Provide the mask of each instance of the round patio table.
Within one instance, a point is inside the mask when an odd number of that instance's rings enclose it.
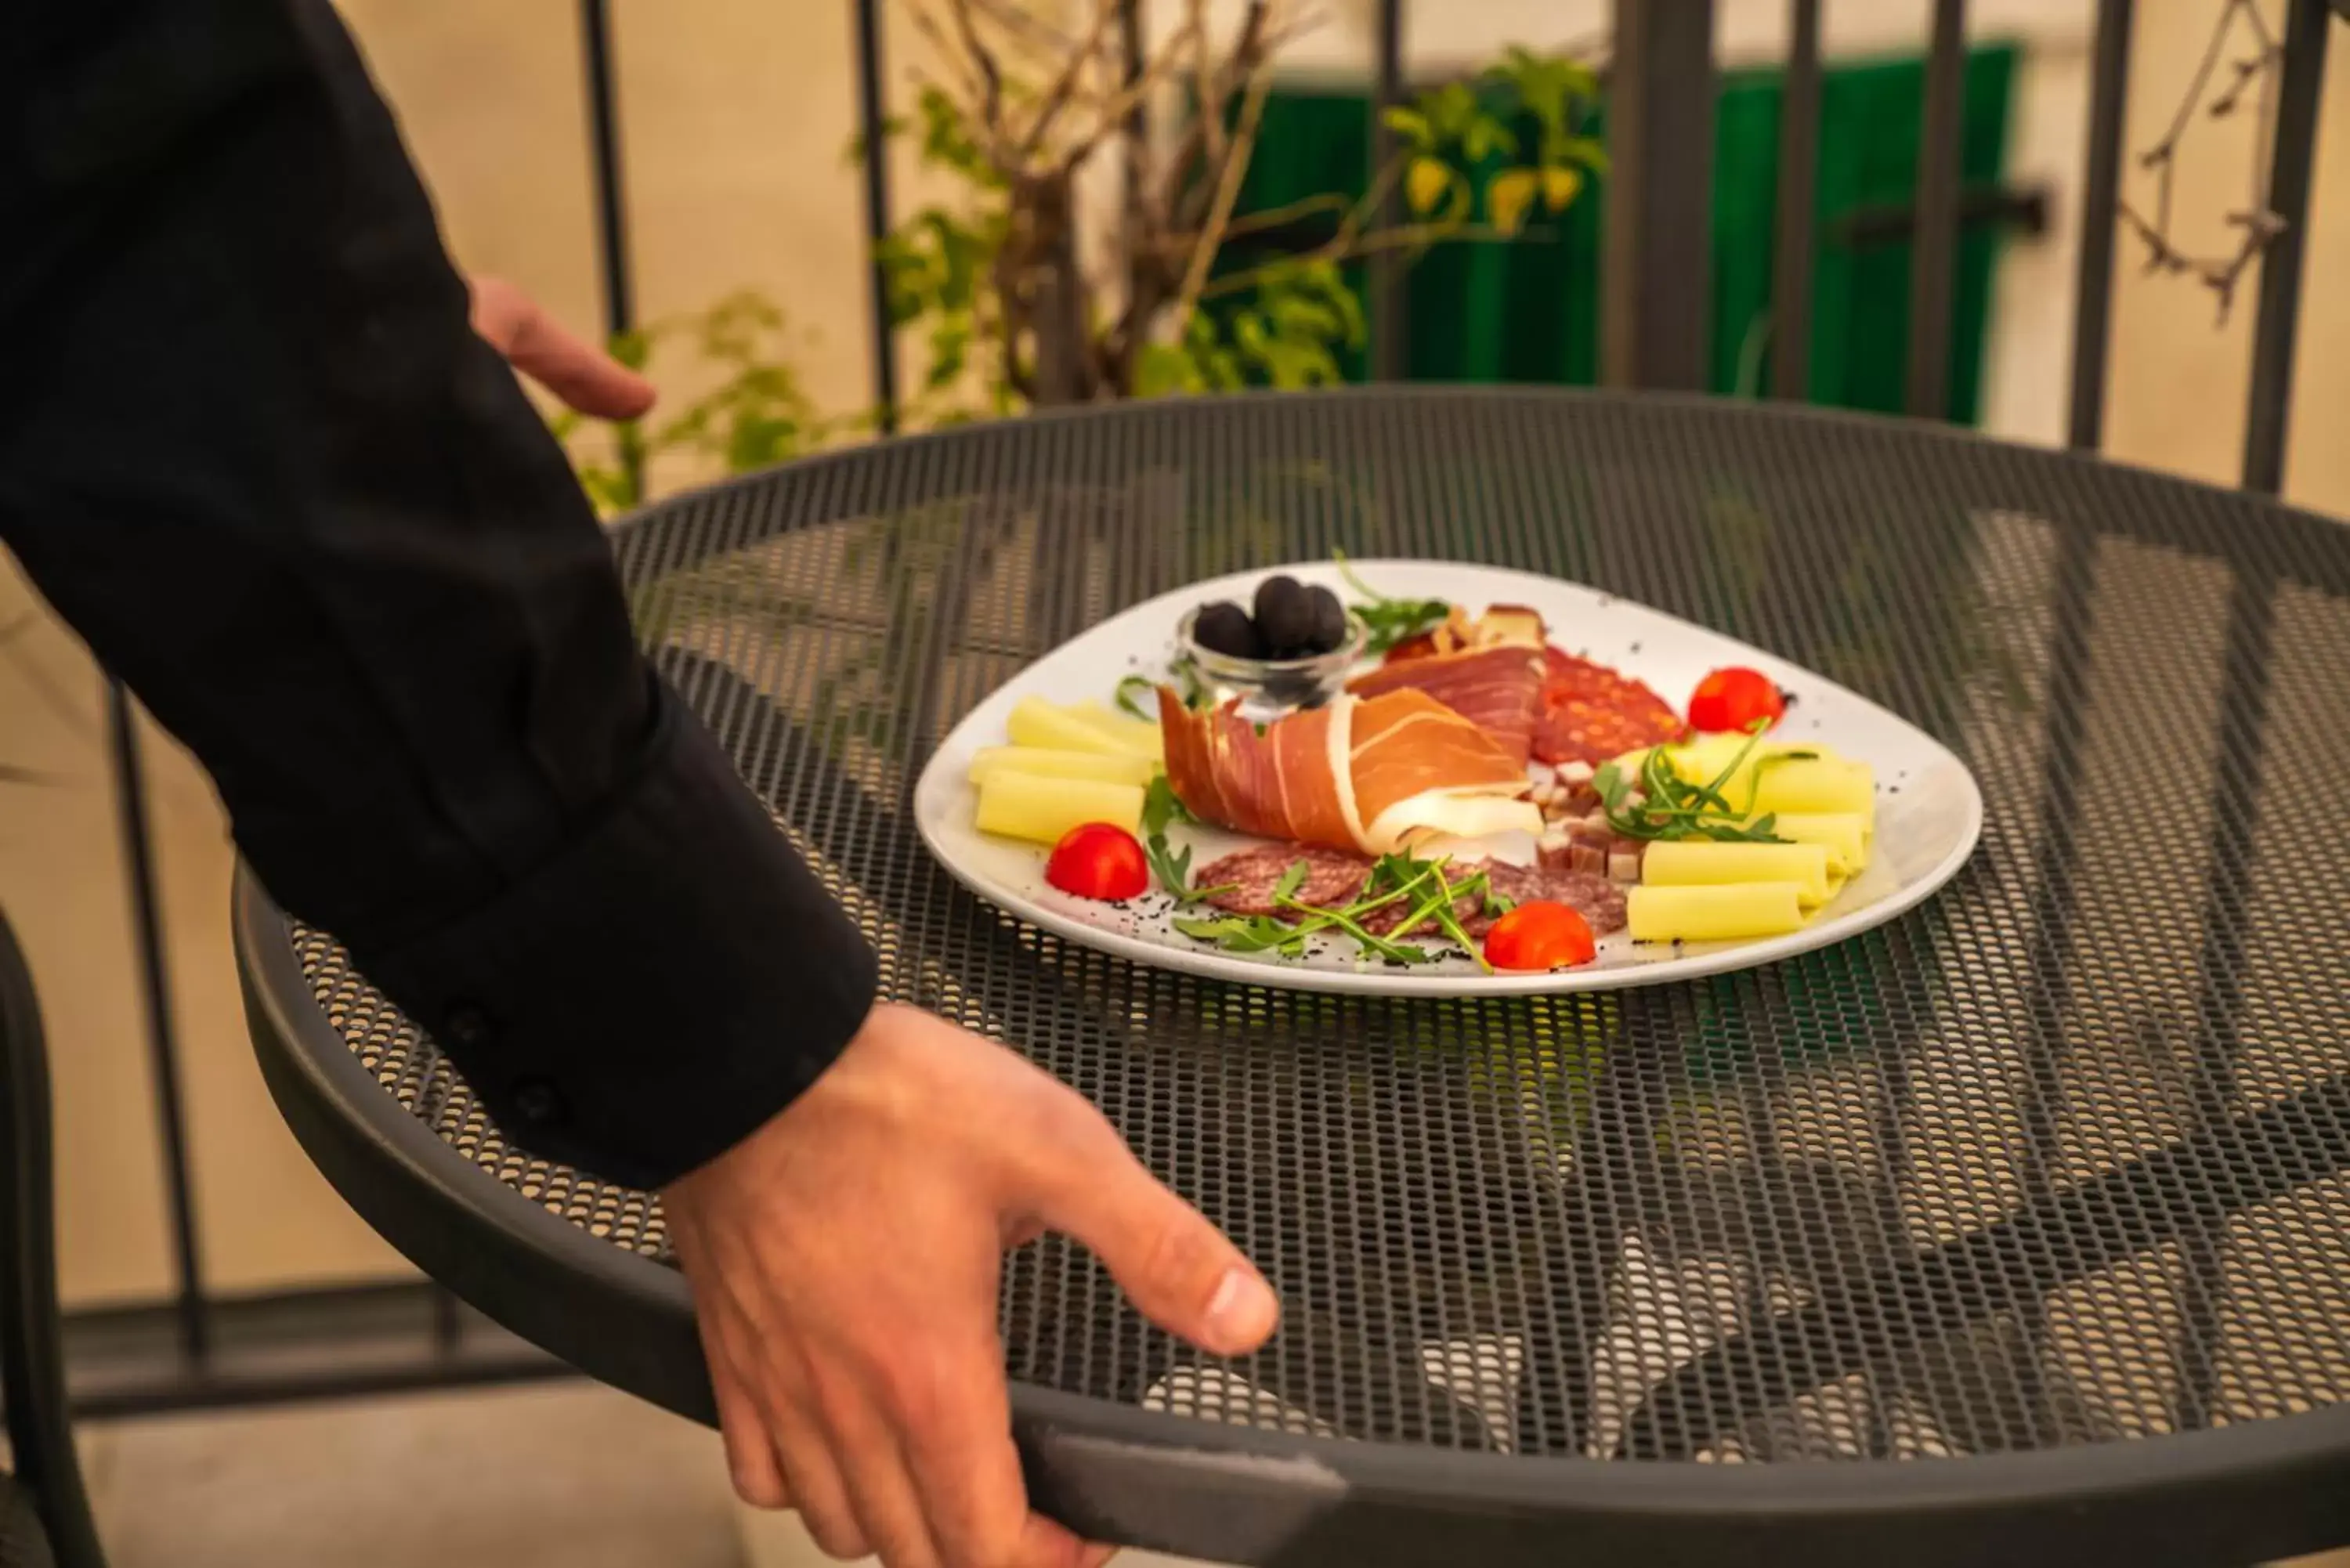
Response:
[[[886,990],[1003,1037],[1094,1099],[1150,1166],[1246,1246],[1284,1295],[1284,1327],[1261,1354],[1229,1364],[1195,1355],[1139,1320],[1088,1256],[1051,1239],[1010,1260],[1000,1314],[1019,1438],[1039,1504],[1091,1536],[1240,1563],[1323,1564],[2243,1563],[2350,1542],[2350,529],[2254,497],[1926,426],[1706,400],[1461,389],[1126,406],[941,433],[827,456],[661,504],[619,525],[614,540],[647,645],[879,950]],[[909,820],[916,773],[955,719],[1029,661],[1122,606],[1211,575],[1333,551],[1507,564],[1596,585],[1753,641],[1884,703],[1950,744],[1978,774],[1989,808],[1982,846],[1955,883],[1903,920],[1825,951],[1700,983],[1552,999],[1458,1002],[1323,996],[1211,983],[1066,946],[976,901],[930,859]],[[708,1421],[707,1379],[655,1200],[534,1159],[506,1141],[428,1039],[373,992],[329,936],[286,919],[249,879],[239,892],[241,958],[262,1064],[292,1128],[356,1210],[460,1296],[601,1380]]]

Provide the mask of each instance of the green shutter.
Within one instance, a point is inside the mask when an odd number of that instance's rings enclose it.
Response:
[[[1907,241],[1858,247],[1829,241],[1832,224],[1857,209],[1912,203],[1923,86],[1919,59],[1832,67],[1824,76],[1811,389],[1814,401],[1890,412],[1900,408],[1906,346],[1909,250]],[[1596,379],[1600,185],[1595,182],[1561,218],[1535,217],[1531,234],[1513,244],[1448,244],[1422,258],[1410,273],[1409,372],[1415,380],[1590,383]],[[1781,89],[1777,72],[1739,72],[1722,80],[1717,112],[1711,382],[1717,392],[1738,390],[1742,350],[1769,309]],[[1282,88],[1268,99],[1259,150],[1243,191],[1242,211],[1263,211],[1320,192],[1360,193],[1367,154],[1367,100],[1357,93]],[[1963,422],[1976,419],[1997,234],[1980,224],[1963,234],[1957,278],[1950,410]],[[2016,49],[2002,47],[1971,51],[1967,68],[1963,178],[1970,188],[1995,187],[2002,175]],[[1347,364],[1351,377],[1365,374],[1359,354]]]

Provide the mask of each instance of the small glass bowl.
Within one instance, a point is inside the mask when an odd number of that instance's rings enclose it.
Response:
[[[1253,720],[1267,720],[1293,711],[1320,707],[1340,693],[1368,643],[1368,628],[1350,611],[1346,640],[1335,650],[1304,659],[1274,660],[1239,658],[1200,646],[1192,635],[1197,608],[1184,614],[1176,629],[1176,658],[1210,693],[1214,707],[1238,698],[1243,715]]]

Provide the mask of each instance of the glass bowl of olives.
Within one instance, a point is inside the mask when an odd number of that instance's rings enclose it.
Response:
[[[1204,604],[1186,614],[1177,628],[1178,660],[1188,667],[1216,706],[1237,697],[1244,712],[1257,718],[1321,705],[1342,691],[1367,640],[1367,629],[1327,588],[1305,585],[1284,574],[1260,583],[1250,607],[1229,602]]]

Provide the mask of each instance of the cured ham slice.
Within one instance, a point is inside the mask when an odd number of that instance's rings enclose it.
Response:
[[[1393,691],[1416,689],[1488,732],[1523,768],[1533,750],[1544,674],[1542,648],[1517,643],[1407,659],[1388,664],[1350,681],[1348,690],[1359,698],[1373,698]]]
[[[1351,705],[1337,704],[1286,715],[1260,731],[1231,703],[1207,712],[1188,710],[1175,692],[1162,686],[1159,694],[1169,783],[1187,809],[1202,820],[1259,836],[1345,849],[1359,847],[1334,759],[1345,756],[1343,723]]]
[[[1172,691],[1162,688],[1159,697],[1169,781],[1178,798],[1201,819],[1255,836],[1343,850],[1386,854],[1429,836],[1471,837],[1540,828],[1539,810],[1525,796],[1529,783],[1522,763],[1482,729],[1420,691],[1402,690],[1367,700],[1342,697],[1325,708],[1286,715],[1259,730],[1231,704],[1205,713],[1188,710]]]

